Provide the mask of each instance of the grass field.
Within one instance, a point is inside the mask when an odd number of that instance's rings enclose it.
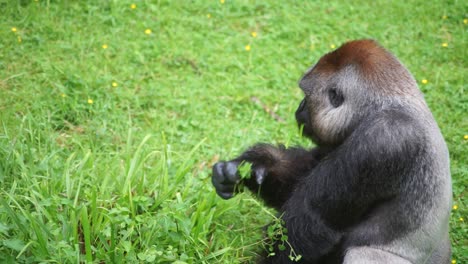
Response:
[[[218,160],[232,158],[248,146],[258,141],[312,146],[300,137],[292,114],[302,96],[296,82],[303,72],[322,55],[347,40],[362,38],[374,38],[397,55],[415,76],[441,128],[450,149],[454,207],[451,220],[453,259],[458,263],[468,263],[468,135],[467,58],[468,3],[464,1],[365,1],[133,1],[0,0],[0,237],[0,263],[252,263],[261,248],[262,227],[273,219],[273,213],[246,193],[226,202],[215,195],[209,176],[212,164]]]

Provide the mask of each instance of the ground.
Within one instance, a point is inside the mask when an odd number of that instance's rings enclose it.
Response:
[[[450,150],[454,192],[451,231],[454,262],[468,263],[467,221],[468,149],[468,102],[466,93],[468,5],[465,1],[364,1],[162,1],[68,1],[0,1],[0,193],[0,263],[72,263],[83,262],[106,263],[252,263],[261,248],[262,227],[273,219],[273,213],[246,193],[226,202],[217,197],[210,183],[210,167],[216,160],[232,158],[248,146],[258,141],[312,146],[300,137],[292,115],[302,96],[296,84],[301,74],[323,54],[352,39],[374,38],[400,58],[414,75],[446,139]]]

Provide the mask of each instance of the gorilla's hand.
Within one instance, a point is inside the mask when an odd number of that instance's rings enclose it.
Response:
[[[220,161],[213,166],[212,181],[218,195],[225,199],[231,198],[237,193],[241,191],[243,186],[247,187],[252,193],[258,195],[264,200],[266,204],[280,210],[285,201],[289,198],[299,180],[308,175],[313,168],[317,165],[319,160],[329,152],[317,148],[309,151],[301,148],[293,147],[287,148],[282,145],[276,146],[260,143],[250,147],[238,157],[229,161]]]
[[[231,199],[238,190],[236,187],[244,180],[241,177],[238,168],[241,162],[236,160],[224,162],[225,161],[218,162],[213,166],[212,181],[218,195],[224,199]],[[259,166],[254,164],[251,168],[251,175],[250,179],[245,179],[251,183],[254,181],[258,185],[262,184],[265,178],[266,174],[266,170],[264,166]]]

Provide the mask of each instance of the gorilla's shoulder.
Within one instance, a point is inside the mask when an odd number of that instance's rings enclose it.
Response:
[[[427,146],[428,140],[427,133],[421,121],[412,112],[399,109],[386,109],[373,114],[368,117],[358,126],[350,136],[346,143],[348,151],[367,153],[369,157],[373,157],[377,159],[384,157],[385,160],[394,159],[407,159],[421,154]]]

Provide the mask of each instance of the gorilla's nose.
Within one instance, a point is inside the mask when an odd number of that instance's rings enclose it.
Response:
[[[303,111],[305,106],[305,99],[303,99],[300,103],[299,107],[298,107],[297,111]]]
[[[305,98],[301,101],[301,102],[298,108],[297,109],[295,114],[297,122],[301,124],[305,124],[307,120],[308,115],[308,111],[307,110]]]

